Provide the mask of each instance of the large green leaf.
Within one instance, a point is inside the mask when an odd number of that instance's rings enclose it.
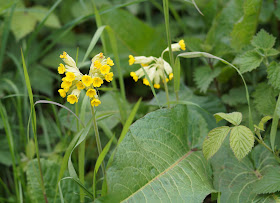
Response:
[[[239,50],[250,43],[250,41],[255,33],[258,23],[258,18],[260,13],[260,9],[262,4],[262,0],[244,0],[243,6],[243,10],[244,14],[241,19],[241,20],[236,23],[235,24],[233,30],[231,34],[232,38],[231,42],[233,47]]]
[[[245,157],[242,161],[238,161],[235,157],[229,146],[229,142],[225,141],[222,147],[211,160],[213,170],[214,178],[214,184],[215,188],[221,192],[221,198],[220,202],[234,203],[255,202],[277,202],[272,198],[268,196],[258,195],[255,191],[255,187],[262,179],[268,175],[268,171],[272,168],[277,167],[279,172],[279,165],[276,161],[271,153],[263,147],[259,145],[255,147],[252,151],[250,156]],[[265,201],[267,200],[273,200],[271,201]]]
[[[117,149],[113,162],[107,173],[109,190],[110,194],[117,194],[118,201],[129,202],[141,202],[145,201],[152,202],[202,202],[209,193],[214,192],[211,181],[211,170],[208,165],[201,152],[194,150],[190,147],[191,143],[188,140],[190,136],[194,136],[200,137],[205,129],[200,129],[192,130],[193,135],[189,131],[195,123],[200,122],[195,120],[192,113],[184,106],[177,106],[170,109],[161,109],[147,115],[133,124],[122,142]]]
[[[41,159],[41,163],[44,182],[47,197],[49,202],[54,202],[55,196],[55,192],[60,166],[58,163],[52,161]],[[37,203],[45,202],[41,187],[40,186],[40,182],[39,177],[40,177],[37,160],[33,160],[28,163],[26,171],[28,184],[28,188],[30,196],[32,202],[39,202]],[[61,186],[64,197],[64,199],[68,202],[77,202],[79,201],[79,197],[78,192],[79,192],[78,185],[73,182],[68,180],[65,180],[61,182]],[[59,198],[57,198],[56,202],[60,202]],[[74,194],[76,193],[77,195]]]

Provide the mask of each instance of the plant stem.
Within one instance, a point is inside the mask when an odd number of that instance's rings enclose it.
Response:
[[[274,151],[274,146],[277,133],[278,122],[279,120],[278,111],[277,113],[279,106],[280,108],[280,94],[279,94],[276,105],[274,112],[272,124],[271,128],[270,137],[271,146],[273,151]]]
[[[91,105],[91,109],[93,118],[93,122],[95,134],[97,146],[99,156],[100,155],[102,151],[102,149],[99,133],[96,119],[95,112],[94,108]],[[105,176],[105,165],[103,160],[101,165],[103,176],[104,178]]]
[[[256,133],[258,137],[259,138],[255,137],[255,138],[258,142],[266,148],[271,152],[273,153],[273,151],[270,147],[265,144],[261,136],[257,131]]]
[[[172,69],[173,67],[174,69],[174,58],[173,53],[171,47],[171,37],[169,23],[169,1],[167,0],[163,0],[164,14],[165,20],[166,32],[168,45],[169,51],[169,55]]]
[[[168,103],[168,108],[170,108],[170,105],[169,100],[170,102],[169,98],[168,85],[167,87],[166,76],[165,79],[163,81],[166,95],[167,105]]]

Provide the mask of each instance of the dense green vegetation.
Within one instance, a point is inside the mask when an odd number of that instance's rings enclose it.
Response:
[[[280,140],[278,128],[280,113],[280,65],[279,61],[280,7],[279,0],[137,0],[48,0],[0,0],[0,198],[0,202],[202,202],[266,202],[280,202]]]

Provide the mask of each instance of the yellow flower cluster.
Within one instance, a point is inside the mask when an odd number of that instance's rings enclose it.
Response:
[[[134,72],[131,72],[130,75],[134,80],[136,82],[145,75],[145,71],[153,85],[154,88],[159,89],[160,87],[160,81],[164,81],[168,82],[173,79],[173,71],[169,63],[164,60],[163,57],[163,53],[169,50],[167,47],[162,53],[162,56],[158,58],[151,56],[150,57],[140,56],[135,57],[131,55],[129,55],[129,65],[137,64],[141,64],[141,68]],[[186,49],[186,48],[184,40],[180,40],[179,42],[171,45],[172,52],[173,51],[187,50]],[[143,79],[143,84],[150,86],[149,80],[145,76]]]
[[[77,67],[75,62],[72,57],[71,57],[65,52],[59,56],[64,61],[65,65],[61,63],[58,68],[58,74],[65,74],[65,77],[62,78],[61,88],[58,91],[61,97],[64,98],[67,96],[67,101],[71,104],[77,103],[78,101],[81,90],[86,89],[86,95],[90,98],[92,106],[97,106],[102,103],[99,99],[96,89],[102,85],[104,81],[111,82],[113,79],[113,72],[110,72],[111,66],[114,66],[113,60],[104,56],[102,52],[93,57],[89,73],[88,75],[83,75]]]

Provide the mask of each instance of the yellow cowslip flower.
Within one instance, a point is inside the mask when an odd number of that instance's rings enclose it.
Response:
[[[74,95],[68,95],[67,100],[70,104],[73,104],[78,102],[78,98]]]
[[[179,44],[181,49],[185,51],[186,50],[186,46],[184,40],[181,40],[177,43]]]
[[[65,80],[71,82],[75,80],[75,74],[72,72],[67,72],[66,75]]]
[[[66,91],[63,89],[59,89],[58,91],[61,97],[64,98],[66,97]]]
[[[67,81],[63,81],[61,84],[61,88],[64,88],[62,89],[66,88],[70,88],[72,84],[72,82]],[[66,92],[67,92],[67,91],[66,90]]]
[[[169,76],[169,80],[172,80],[174,76],[173,73],[170,73]],[[168,82],[168,81],[167,80],[167,82]]]
[[[113,79],[113,72],[109,72],[109,73],[105,75],[105,79],[107,82],[111,82]]]
[[[134,57],[131,55],[129,55],[129,65],[133,65],[135,61]]]
[[[64,65],[61,63],[60,62],[58,69],[58,73],[60,74],[64,74],[66,70]]]
[[[149,81],[145,78],[143,80],[143,84],[144,84],[148,86],[150,86],[150,85]]]
[[[96,107],[101,104],[101,101],[99,99],[95,98],[93,100],[92,98],[91,104],[92,106],[96,106]]]
[[[160,88],[160,84],[154,84],[154,88],[159,89]]]
[[[91,88],[87,90],[86,95],[91,98],[93,98],[96,94],[96,90]]]
[[[136,71],[135,72],[131,72],[130,75],[134,80],[136,83],[139,79],[140,78],[145,77],[144,69],[147,74],[147,76],[152,83],[153,87],[159,90],[160,86],[160,82],[163,81],[167,81],[167,82],[173,78],[172,68],[171,68],[170,64],[165,61],[162,57],[157,58],[153,57],[148,57],[141,56],[137,57],[134,57],[136,62],[137,59],[137,63],[141,64],[142,67]],[[151,85],[146,77],[143,80],[143,84],[149,86]],[[142,62],[144,63],[139,63]]]
[[[111,67],[108,65],[104,65],[100,68],[100,72],[103,74],[105,74],[109,73]]]
[[[100,69],[102,66],[101,62],[99,60],[95,60],[97,61],[94,61],[94,67],[98,69]]]
[[[103,84],[103,80],[99,77],[94,77],[92,81],[93,86],[95,87],[99,87]]]
[[[87,87],[91,85],[93,81],[91,77],[87,75],[84,75],[82,78],[82,80],[83,84]]]
[[[71,94],[67,96],[67,101],[71,104],[77,103],[78,101],[78,100],[81,90],[75,89],[71,92]]]
[[[110,66],[114,66],[114,64],[113,60],[109,57],[107,59],[107,64]]]
[[[77,84],[76,82],[76,86],[78,90],[81,90],[85,88],[85,86],[80,80]]]
[[[76,67],[76,64],[72,57],[71,57],[64,51],[62,55],[60,55],[60,58],[68,65],[72,67]]]
[[[155,60],[155,58],[151,56],[150,57],[140,56],[135,57],[131,55],[129,55],[129,65],[138,64],[145,64],[146,67],[148,65]]]
[[[130,72],[130,76],[134,78],[133,79],[136,83],[138,81],[138,77],[135,72]]]

